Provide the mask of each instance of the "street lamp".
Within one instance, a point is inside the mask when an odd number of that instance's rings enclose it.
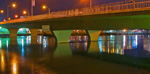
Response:
[[[49,16],[50,14],[50,8],[48,8],[46,7],[48,6],[43,5],[42,8],[45,9],[47,8],[49,10]]]
[[[0,13],[3,14],[4,12],[4,10],[0,10]]]
[[[6,20],[7,19],[3,19],[4,23]]]
[[[25,11],[24,9],[23,14],[26,15],[27,13],[26,9]]]
[[[25,10],[21,13],[23,13],[23,15],[27,15],[27,13],[29,17],[29,13]]]
[[[14,15],[15,18],[19,18],[18,17],[17,13],[16,15]]]
[[[15,8],[16,6],[16,4],[14,2],[12,5],[8,5],[7,8],[7,18],[9,21],[9,7],[11,7]]]

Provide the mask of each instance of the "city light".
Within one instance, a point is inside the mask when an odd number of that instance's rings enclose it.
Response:
[[[16,6],[16,4],[14,3],[12,4],[7,6],[7,19],[10,20],[9,17],[9,7],[11,7],[15,8]]]
[[[6,20],[7,19],[3,19],[4,23]]]
[[[49,13],[50,16],[50,8],[46,8],[48,7],[45,5],[43,5],[42,8],[44,9],[48,9]]]
[[[8,20],[11,20],[11,18],[8,18]]]
[[[26,9],[25,11],[24,9],[23,14],[26,15],[27,13]]]
[[[4,10],[0,10],[0,13],[4,13]]]
[[[44,5],[41,7],[44,9],[46,9],[46,6]]]
[[[123,28],[123,32],[126,32],[128,30],[124,29]]]
[[[13,2],[12,7],[16,7],[16,3],[15,5]]]
[[[18,15],[15,15],[15,18],[18,18]]]

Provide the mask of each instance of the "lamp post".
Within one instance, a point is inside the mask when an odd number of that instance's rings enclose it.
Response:
[[[42,8],[45,9],[47,8],[48,10],[49,12],[49,16],[50,14],[50,8],[48,8],[46,7],[48,6],[43,5]]]
[[[13,5],[8,5],[7,8],[7,18],[9,21],[8,17],[9,19],[9,7],[12,6],[13,8],[16,7],[16,4],[11,4]]]
[[[92,0],[88,1],[90,2],[90,7],[92,7]]]

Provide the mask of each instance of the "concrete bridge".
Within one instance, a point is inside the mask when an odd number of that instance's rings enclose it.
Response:
[[[98,40],[98,37],[100,33],[100,30],[110,30],[116,29],[114,30],[125,29],[150,29],[149,21],[150,19],[150,0],[126,0],[128,1],[123,1],[112,3],[106,4],[90,7],[76,9],[68,10],[63,11],[51,12],[51,14],[46,14],[34,16],[29,16],[29,17],[12,20],[3,22],[0,22],[0,26],[8,29],[10,33],[10,37],[15,37],[17,36],[17,32],[19,28],[29,28],[32,36],[37,36],[38,29],[42,29],[42,26],[45,25],[49,26],[47,31],[50,31],[50,33],[56,36],[58,42],[68,41],[70,36],[72,32],[72,30],[85,30],[90,36],[92,41]]]

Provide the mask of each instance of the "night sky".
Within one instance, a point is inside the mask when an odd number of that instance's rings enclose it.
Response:
[[[48,10],[44,10],[42,9],[42,5],[46,5],[51,8],[51,11],[59,11],[68,9],[79,8],[89,6],[89,3],[88,2],[86,3],[81,2],[81,0],[36,0],[36,4],[34,8],[34,15],[43,14],[48,12]],[[7,6],[13,3],[15,3],[18,5],[16,6],[18,7],[14,8],[9,7],[9,14],[11,18],[14,18],[15,13],[16,14],[20,16],[24,15],[22,13],[23,10],[27,10],[30,14],[31,6],[31,0],[0,0],[0,10],[4,10],[5,12],[4,14],[0,14],[0,21],[3,21],[3,19],[6,19],[6,13],[7,15],[6,9],[7,11]],[[93,5],[97,5],[107,3],[120,1],[124,1],[122,0],[92,0],[93,4]]]

